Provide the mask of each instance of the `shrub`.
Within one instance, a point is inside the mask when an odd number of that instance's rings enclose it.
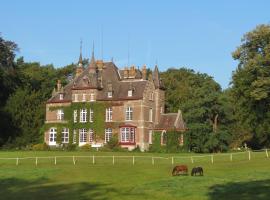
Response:
[[[104,147],[111,150],[118,150],[120,147],[118,140],[118,137],[114,135],[110,140],[109,143],[108,141]]]
[[[49,146],[45,143],[39,143],[41,144],[36,144],[32,146],[32,149],[36,151],[38,151],[49,150]]]
[[[87,151],[91,150],[92,148],[90,144],[86,144],[82,146],[81,145],[80,150]]]

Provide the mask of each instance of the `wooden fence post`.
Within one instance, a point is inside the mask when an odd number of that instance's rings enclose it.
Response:
[[[215,156],[211,155],[211,161],[212,165],[214,162],[214,157]]]
[[[95,164],[95,159],[94,154],[92,160],[93,164]]]
[[[112,159],[113,157],[113,159],[112,161],[114,166],[115,162],[115,157],[113,155]]]
[[[135,156],[133,156],[133,166],[135,163]]]
[[[267,149],[266,150],[266,157],[268,158],[269,157]]]
[[[249,150],[248,153],[248,159],[251,160],[251,154]]]
[[[57,164],[56,157],[55,155],[55,166]]]
[[[172,157],[171,163],[173,166],[174,162],[174,157]]]
[[[76,162],[75,157],[73,155],[73,163],[75,166]]]
[[[17,156],[16,163],[17,167],[19,163],[19,158]]]
[[[35,163],[37,167],[38,164],[38,157],[36,157],[36,162]]]
[[[194,163],[193,157],[191,157],[191,163]]]
[[[232,161],[233,155],[231,152],[230,157],[230,161]]]
[[[152,165],[154,165],[154,157],[152,157]]]

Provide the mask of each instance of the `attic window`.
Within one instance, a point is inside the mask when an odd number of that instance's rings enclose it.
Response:
[[[65,95],[61,94],[60,93],[59,99],[62,100],[63,100],[63,96]]]
[[[83,102],[87,101],[86,100],[86,94],[83,94],[82,99]]]
[[[107,96],[109,97],[107,98],[112,98],[112,91],[108,91]]]
[[[132,97],[133,93],[133,90],[128,90],[128,97]]]

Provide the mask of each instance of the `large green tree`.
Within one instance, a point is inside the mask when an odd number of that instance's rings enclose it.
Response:
[[[242,138],[243,142],[247,142],[251,147],[255,148],[270,147],[270,71],[270,25],[260,25],[250,32],[246,33],[242,39],[242,43],[233,53],[233,58],[239,62],[238,66],[232,77],[232,90],[235,106],[235,112],[236,118],[239,124],[239,129],[236,135],[240,136],[235,138]]]

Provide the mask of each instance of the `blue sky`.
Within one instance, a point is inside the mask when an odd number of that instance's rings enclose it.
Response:
[[[70,0],[48,0],[44,1],[28,0],[0,0],[0,33],[6,39],[14,41],[19,45],[20,49],[18,56],[24,56],[26,61],[38,61],[42,64],[52,64],[59,67],[78,61],[80,42],[81,37],[83,41],[83,57],[90,57],[93,40],[95,44],[95,56],[100,59],[109,60],[113,57],[116,64],[121,68],[129,64],[140,66],[145,64],[152,69],[157,61],[161,72],[171,67],[187,67],[203,73],[209,73],[223,88],[227,88],[230,81],[231,75],[237,64],[231,57],[231,52],[240,45],[243,34],[253,29],[259,24],[265,24],[270,22],[270,1],[226,0],[221,1],[211,0],[196,1],[192,0],[181,1],[163,0],[148,1],[138,0],[134,1],[122,0],[107,1],[103,0],[96,1]]]

